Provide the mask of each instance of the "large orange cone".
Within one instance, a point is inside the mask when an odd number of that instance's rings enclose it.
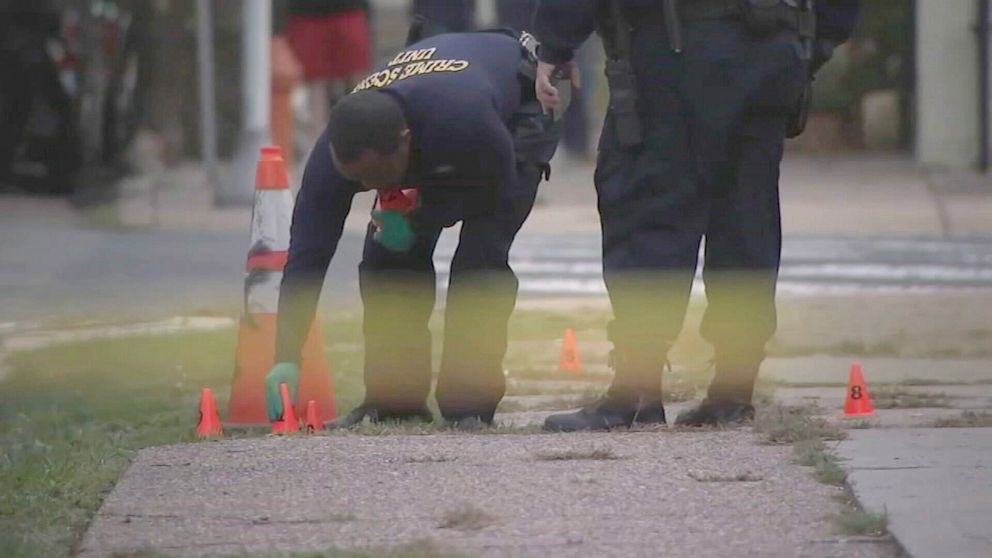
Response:
[[[564,333],[558,361],[558,367],[560,371],[571,372],[575,373],[581,371],[581,361],[579,356],[575,334],[572,328],[566,328]]]
[[[227,422],[229,426],[267,426],[264,393],[264,377],[273,364],[279,290],[288,252],[293,201],[288,185],[288,178],[280,147],[267,146],[262,148],[256,171],[256,191],[251,227],[251,243],[247,257],[244,306],[238,338]],[[315,321],[310,327],[302,349],[300,364],[300,379],[297,392],[296,413],[301,416],[307,400],[317,401],[322,421],[335,418],[335,407],[330,377],[318,325]]]
[[[272,432],[278,434],[289,434],[299,432],[299,421],[293,405],[290,398],[287,384],[281,383],[279,388],[283,411],[282,415],[272,423]]]
[[[863,374],[860,362],[853,362],[850,367],[849,377],[843,410],[844,416],[853,417],[874,415],[874,410],[870,396]]]
[[[222,436],[222,429],[212,390],[206,387],[202,387],[200,392],[199,413],[199,417],[196,429],[197,436],[202,437]]]
[[[305,418],[305,427],[306,433],[311,434],[324,428],[323,423],[320,419],[320,417],[316,401],[312,400],[307,402]]]

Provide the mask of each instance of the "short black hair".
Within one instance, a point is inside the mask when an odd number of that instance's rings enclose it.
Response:
[[[345,96],[334,105],[330,112],[328,126],[328,139],[338,159],[344,163],[349,163],[358,159],[363,151],[370,149],[382,154],[391,154],[398,148],[400,133],[407,125],[400,103],[390,95],[379,91],[360,91]]]

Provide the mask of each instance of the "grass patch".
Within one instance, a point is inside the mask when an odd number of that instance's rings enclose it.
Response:
[[[941,408],[949,406],[949,396],[942,393],[930,393],[911,390],[896,386],[885,386],[871,394],[875,408],[882,409]]]
[[[404,459],[404,462],[408,464],[424,464],[443,463],[456,461],[455,457],[447,455],[427,455],[425,456],[418,456],[408,457]]]
[[[850,422],[846,422],[844,426],[847,429],[855,430],[860,429],[868,429],[876,427],[878,425],[878,421],[869,419],[861,419],[859,420],[854,420]]]
[[[758,482],[763,480],[763,477],[749,472],[744,472],[732,475],[716,474],[698,472],[694,471],[689,471],[688,476],[698,482],[714,482],[718,483],[735,482]]]
[[[778,404],[772,404],[758,408],[754,429],[763,435],[766,443],[775,445],[792,444],[799,442],[811,440],[842,440],[846,435],[841,429],[822,418],[813,415],[814,409],[808,406],[785,406]]]
[[[610,448],[592,448],[591,449],[581,450],[570,449],[566,450],[544,450],[535,452],[532,454],[535,460],[542,461],[561,461],[584,460],[614,460],[621,459]]]
[[[610,318],[610,311],[603,309],[580,308],[573,312],[519,309],[515,311],[509,322],[508,328],[510,339],[543,340],[560,340],[565,329],[571,327],[578,333],[589,330],[602,330],[604,339],[606,325]]]
[[[496,518],[490,514],[479,508],[470,504],[465,504],[454,509],[444,512],[441,517],[438,527],[444,529],[450,529],[466,531],[473,530],[479,530],[496,523]]]
[[[863,510],[852,507],[849,508],[833,516],[833,521],[844,534],[855,536],[861,536],[884,537],[887,533],[888,518],[887,513],[876,513]]]
[[[811,439],[795,443],[793,461],[801,466],[813,467],[815,477],[819,482],[830,485],[840,486],[844,485],[847,475],[840,466],[837,456],[819,439]]]
[[[213,387],[222,413],[226,408],[226,398],[233,370],[236,329],[86,341],[9,354],[7,365],[11,372],[0,392],[0,556],[66,556],[72,554],[90,518],[139,448],[193,440],[198,391],[201,386]],[[349,381],[342,373],[347,355],[334,355],[335,391],[342,406],[355,403],[361,395],[360,381]]]
[[[602,392],[591,392],[578,393],[573,396],[562,396],[545,398],[533,401],[529,401],[518,398],[508,399],[504,397],[498,408],[498,412],[505,413],[535,411],[557,411],[577,409],[593,403],[601,397]]]
[[[958,428],[981,427],[992,427],[992,413],[985,412],[965,411],[960,416],[956,417],[939,418],[934,422],[933,426],[939,428]]]

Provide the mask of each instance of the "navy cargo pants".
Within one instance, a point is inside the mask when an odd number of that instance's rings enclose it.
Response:
[[[518,282],[507,260],[513,239],[531,211],[544,170],[557,145],[558,129],[541,113],[540,106],[533,99],[518,110],[511,125],[517,154],[517,184],[501,189],[495,212],[461,212],[458,207],[433,207],[434,202],[450,206],[451,199],[427,198],[413,221],[416,234],[415,246],[407,253],[389,252],[372,238],[373,228],[369,227],[359,272],[364,312],[366,404],[395,411],[423,409],[431,388],[432,366],[432,335],[427,325],[435,304],[436,278],[433,255],[443,224],[426,216],[438,211],[462,223],[458,244],[451,263],[445,315],[442,357],[435,396],[443,416],[450,421],[476,415],[490,422],[505,389],[502,363],[507,347],[507,322],[515,305]],[[524,88],[533,98],[533,81]]]
[[[750,400],[757,369],[764,356],[764,345],[776,329],[775,293],[781,246],[778,182],[787,118],[797,102],[808,70],[797,34],[786,31],[760,37],[750,34],[739,21],[726,19],[684,23],[685,49],[680,55],[672,52],[662,23],[637,23],[632,38],[632,62],[637,82],[638,110],[644,132],[643,144],[629,148],[618,144],[613,116],[608,114],[601,141],[595,179],[603,233],[604,275],[616,319],[610,324],[616,373],[610,395],[618,398],[655,397],[660,391],[660,374],[669,349],[682,327],[702,241],[705,237],[703,277],[708,301],[701,334],[715,346],[716,376],[710,388],[709,398]]]

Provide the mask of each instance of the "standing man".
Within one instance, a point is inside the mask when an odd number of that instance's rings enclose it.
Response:
[[[540,0],[533,29],[541,42],[536,94],[543,104],[554,107],[560,99],[551,77],[556,67],[570,68],[574,49],[597,28],[604,39],[611,101],[601,138],[595,178],[603,236],[604,276],[615,316],[607,331],[614,346],[612,358],[615,375],[606,397],[581,411],[549,416],[545,427],[554,430],[600,430],[640,423],[665,423],[660,377],[670,347],[681,330],[702,240],[705,236],[704,277],[708,304],[700,330],[715,347],[715,376],[703,403],[678,417],[677,424],[694,426],[738,423],[753,419],[752,390],[766,346],[776,327],[775,293],[781,246],[778,183],[785,136],[799,133],[810,77],[852,33],[859,6],[857,0]]]
[[[557,133],[534,96],[535,44],[531,36],[519,37],[497,32],[440,35],[413,44],[371,75],[332,109],[327,127],[309,157],[294,213],[289,251],[279,302],[275,365],[266,378],[267,410],[271,421],[282,413],[277,386],[284,381],[295,392],[301,346],[311,322],[326,270],[333,256],[355,193],[376,188],[379,196],[367,234],[359,275],[364,314],[366,400],[349,414],[332,422],[330,427],[350,427],[365,420],[402,419],[432,420],[426,402],[431,386],[431,335],[427,324],[434,307],[436,283],[432,257],[441,229],[462,221],[459,244],[452,260],[446,312],[443,353],[436,395],[443,418],[463,428],[490,423],[505,389],[502,364],[507,342],[507,321],[515,303],[518,282],[507,262],[511,242],[531,210],[538,186],[556,147]]]

